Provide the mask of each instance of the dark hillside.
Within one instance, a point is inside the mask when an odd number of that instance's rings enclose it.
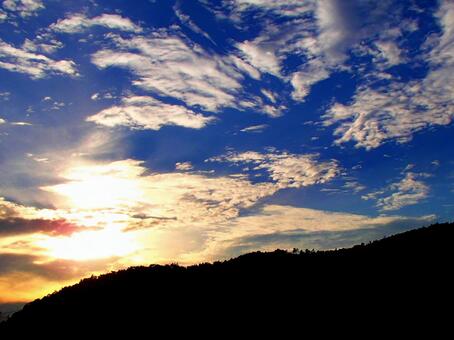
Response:
[[[367,244],[347,249],[328,251],[300,251],[288,252],[279,250],[269,253],[251,253],[227,261],[183,267],[177,265],[137,267],[83,280],[79,283],[28,304],[0,327],[3,332],[18,333],[33,330],[38,332],[60,329],[86,329],[90,326],[105,327],[136,327],[140,325],[153,325],[157,330],[172,325],[169,330],[177,331],[189,325],[215,321],[220,322],[232,316],[244,321],[248,316],[265,314],[277,318],[285,311],[298,306],[297,315],[319,313],[329,309],[331,313],[339,313],[347,305],[356,306],[356,312],[377,312],[376,308],[386,307],[388,314],[417,307],[441,298],[447,303],[452,291],[452,244],[454,232],[454,224],[437,224],[429,227],[410,231]]]

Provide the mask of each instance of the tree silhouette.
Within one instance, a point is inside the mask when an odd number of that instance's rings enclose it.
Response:
[[[329,313],[340,317],[347,313],[347,306],[354,308],[359,316],[369,316],[385,307],[387,316],[404,311],[419,310],[424,304],[441,301],[451,295],[452,244],[454,224],[445,223],[410,231],[380,240],[334,251],[294,250],[290,252],[279,250],[267,253],[254,252],[229,260],[183,267],[177,264],[133,267],[108,274],[86,278],[76,284],[25,305],[22,310],[12,315],[7,321],[0,324],[0,334],[19,337],[32,331],[34,336],[74,332],[88,332],[93,326],[97,329],[139,329],[149,332],[167,331],[167,335],[217,325],[218,335],[231,326],[251,322],[253,318],[260,317],[264,320],[271,316],[275,321],[297,306],[297,310],[291,317],[298,316],[300,324],[307,318],[319,315],[321,321]],[[273,324],[263,321],[260,326],[265,328]],[[436,310],[434,306],[426,311]]]

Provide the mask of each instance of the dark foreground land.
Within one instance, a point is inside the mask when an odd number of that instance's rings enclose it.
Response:
[[[251,253],[228,261],[184,267],[176,265],[137,267],[83,280],[79,283],[32,302],[0,325],[0,334],[18,335],[31,332],[35,335],[68,334],[75,332],[86,332],[94,327],[99,331],[146,328],[153,331],[166,331],[168,339],[171,334],[217,325],[217,333],[214,339],[221,338],[222,333],[241,323],[250,324],[259,317],[258,326],[262,332],[285,319],[290,327],[303,331],[309,319],[321,322],[329,317],[344,318],[353,322],[381,316],[384,323],[389,323],[392,317],[400,319],[411,314],[422,316],[441,312],[452,313],[453,249],[454,224],[436,224],[429,227],[413,230],[364,245],[334,251],[299,251],[289,252],[277,250],[269,253]]]

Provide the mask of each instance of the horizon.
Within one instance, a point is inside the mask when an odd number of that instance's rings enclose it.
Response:
[[[137,265],[176,263],[184,265],[227,259],[249,252],[279,249],[330,249],[348,247],[437,222],[453,221],[454,201],[454,151],[449,142],[454,133],[454,3],[449,0],[418,1],[321,0],[190,0],[137,0],[133,4],[104,0],[0,0],[0,279],[0,304],[30,301],[89,276]]]

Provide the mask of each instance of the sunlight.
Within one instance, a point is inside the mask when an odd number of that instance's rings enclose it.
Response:
[[[144,169],[139,166],[141,162],[133,162],[125,161],[123,162],[115,162],[104,165],[85,165],[70,168],[62,177],[69,181],[62,184],[41,188],[44,190],[56,193],[65,198],[66,202],[71,208],[84,209],[108,209],[126,207],[136,204],[142,198],[142,192],[139,183],[136,179]]]
[[[116,228],[106,229],[99,231],[90,231],[78,233],[68,237],[53,237],[39,242],[39,246],[46,248],[50,256],[59,259],[76,260],[80,261],[106,258],[110,257],[123,256],[127,255],[137,250],[138,245],[131,233],[125,233]]]

